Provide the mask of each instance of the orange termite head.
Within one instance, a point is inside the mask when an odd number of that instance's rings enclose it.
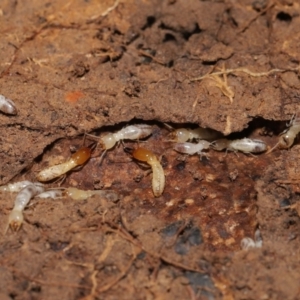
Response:
[[[78,165],[81,165],[85,163],[91,156],[91,154],[92,150],[90,148],[86,147],[83,147],[81,148],[71,156],[71,159],[75,160]]]
[[[138,148],[134,150],[132,154],[135,159],[142,161],[147,162],[153,158],[154,157],[155,157],[152,151],[148,150],[144,148]]]

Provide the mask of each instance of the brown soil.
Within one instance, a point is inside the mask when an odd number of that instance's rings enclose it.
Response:
[[[82,144],[84,133],[100,134],[119,130],[125,125],[143,123],[153,125],[154,133],[143,145],[161,157],[167,182],[163,196],[153,198],[150,173],[119,146],[108,152],[100,167],[96,149],[93,158],[81,169],[69,174],[61,186],[75,186],[85,189],[113,189],[119,193],[120,199],[114,203],[98,196],[77,202],[68,198],[53,200],[34,200],[25,211],[25,221],[20,231],[4,233],[15,195],[2,193],[0,204],[0,299],[204,299],[300,299],[300,231],[299,145],[295,144],[291,150],[279,150],[257,156],[209,151],[207,158],[186,157],[173,151],[167,123],[175,128],[199,126],[215,129],[234,138],[251,137],[263,139],[270,147],[275,145],[287,122],[298,109],[300,82],[298,74],[300,56],[299,47],[300,5],[295,1],[197,1],[193,0],[105,1],[24,1],[3,0],[0,4],[0,93],[13,100],[19,109],[16,116],[0,115],[1,144],[0,155],[1,163],[0,184],[26,179],[33,180],[38,170],[65,160]],[[239,250],[242,237],[253,237],[257,227],[262,232],[263,248]],[[138,144],[125,141],[125,146],[132,149]]]

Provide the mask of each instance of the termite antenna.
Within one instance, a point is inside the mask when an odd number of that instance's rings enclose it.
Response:
[[[174,129],[175,128],[170,125],[164,122],[163,123],[163,124],[169,131],[173,131]]]
[[[107,151],[107,149],[105,149],[100,157],[99,166],[100,166]]]
[[[4,235],[6,235],[9,228],[10,227],[9,224],[7,224],[4,231]]]
[[[64,187],[59,187],[61,186],[57,187],[53,187],[47,188],[46,192],[49,190],[65,190],[68,188]]]
[[[135,149],[127,146],[123,148],[124,152],[129,154],[132,155],[132,154]]]
[[[269,154],[270,153],[274,151],[272,150],[275,150],[278,146],[280,142],[276,143],[274,147],[273,147],[264,154]]]

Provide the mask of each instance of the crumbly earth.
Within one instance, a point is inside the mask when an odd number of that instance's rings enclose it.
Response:
[[[26,179],[33,180],[40,169],[66,161],[82,144],[91,145],[93,140],[84,136],[84,132],[99,136],[119,130],[128,124],[146,123],[153,126],[153,134],[144,141],[134,142],[125,141],[108,152],[100,164],[101,146],[94,149],[92,157],[83,167],[66,175],[61,187],[75,186],[82,189],[112,189],[120,195],[118,201],[113,202],[97,195],[83,201],[75,201],[70,198],[33,200],[24,212],[25,220],[20,232],[6,231],[8,215],[13,206],[15,194],[2,193],[0,204],[0,299],[82,299],[300,299],[300,251],[299,146],[296,141],[291,150],[275,149],[272,153],[255,156],[209,150],[201,159],[196,155],[187,157],[174,151],[170,133],[173,128],[201,126],[214,129],[233,139],[248,137],[261,139],[271,147],[277,143],[279,134],[286,128],[286,124],[298,110],[300,82],[298,75],[300,57],[299,48],[300,4],[296,1],[252,1],[136,0],[70,1],[17,1],[3,0],[0,4],[0,93],[14,101],[18,110],[16,117],[0,113],[1,149],[0,184]],[[166,186],[162,196],[154,199],[151,187],[151,171],[131,158],[130,151],[139,146],[152,150],[160,158],[166,177]],[[241,250],[240,243],[243,237],[252,237],[259,227],[263,241],[262,248]],[[48,187],[56,187],[58,182],[51,182]]]

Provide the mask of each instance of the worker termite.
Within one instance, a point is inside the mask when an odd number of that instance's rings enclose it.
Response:
[[[83,190],[71,187],[68,188],[56,189],[46,191],[36,196],[39,198],[50,198],[54,199],[61,198],[65,196],[67,196],[77,201],[85,200],[93,196],[94,195],[98,195],[103,197],[110,201],[115,202],[119,199],[119,198],[118,194],[114,191],[108,190]]]
[[[198,140],[202,139],[203,140],[214,140],[220,137],[221,135],[219,132],[212,129],[198,127],[200,128],[192,129],[188,129],[184,128],[176,129],[173,133],[172,131],[171,135],[175,142],[183,143],[193,139]]]
[[[164,171],[159,161],[155,155],[151,151],[144,148],[138,148],[134,150],[132,154],[134,158],[140,161],[145,162],[151,166],[153,174],[152,181],[152,188],[154,196],[157,197],[161,196],[163,192],[165,185],[165,176]]]
[[[261,248],[263,244],[263,240],[259,229],[258,228],[255,232],[254,239],[253,239],[249,237],[244,237],[241,241],[240,245],[242,250],[248,250],[254,248]]]
[[[5,113],[8,114],[12,115],[16,115],[17,114],[17,110],[14,102],[11,100],[7,98],[2,95],[0,95],[0,110]]]
[[[31,199],[38,194],[44,192],[44,187],[40,185],[36,185],[31,183],[30,184],[26,186],[17,194],[14,205],[13,209],[10,214],[9,217],[9,221],[8,223],[14,232],[15,231],[19,230],[23,222],[24,217],[23,216],[23,211]]]
[[[49,181],[67,173],[69,171],[78,166],[80,166],[87,162],[87,161],[91,156],[91,149],[87,147],[82,147],[70,157],[70,159],[63,163],[49,167],[39,172],[36,177],[38,181],[44,182]]]
[[[8,184],[0,187],[0,191],[9,192],[18,192],[24,188],[25,187],[31,184],[36,184],[34,185],[42,186],[43,188],[43,184],[38,182],[33,183],[29,181],[25,180],[26,181],[21,181],[14,183]]]
[[[225,151],[235,151],[233,152],[239,151],[245,153],[258,153],[266,151],[267,147],[267,145],[263,141],[255,139],[244,138],[242,139],[232,140],[224,139],[220,139],[213,142],[212,143],[212,147],[214,150],[221,151],[225,149],[227,150]]]
[[[295,139],[299,133],[300,131],[300,118],[298,117],[293,117],[289,124],[288,123],[289,128],[287,129],[280,135],[278,143],[272,148],[266,153],[269,153],[271,152],[278,147],[281,148],[286,149],[290,148],[293,144]]]
[[[107,151],[113,148],[117,143],[123,140],[137,140],[142,139],[152,134],[152,128],[150,125],[144,124],[138,124],[136,125],[130,125],[114,133],[109,133],[101,137],[100,138],[99,142],[101,146],[104,150],[100,158],[100,164]],[[98,138],[99,137],[89,134],[86,135],[91,137]]]
[[[137,140],[142,139],[152,134],[152,127],[149,125],[143,124],[140,124],[136,125],[130,125],[114,133],[109,133],[100,138],[100,142],[105,150],[107,150],[113,148],[117,142],[128,139],[131,140]]]
[[[211,143],[210,143],[207,141],[202,140],[197,143],[191,143],[187,142],[183,143],[176,143],[174,146],[174,150],[181,153],[192,155],[196,154],[196,153],[202,156],[203,154],[202,150],[205,149],[209,149]]]

